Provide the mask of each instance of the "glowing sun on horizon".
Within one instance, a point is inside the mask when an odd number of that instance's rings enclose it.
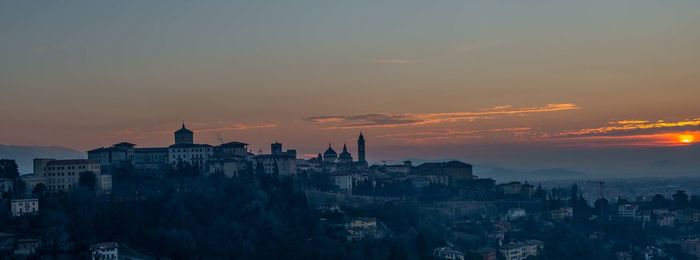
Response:
[[[678,135],[678,141],[681,143],[686,144],[690,144],[694,142],[695,142],[695,136],[690,134],[680,134],[682,135]]]

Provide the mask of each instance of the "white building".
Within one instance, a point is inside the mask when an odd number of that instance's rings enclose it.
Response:
[[[507,211],[506,216],[507,219],[510,220],[518,219],[519,218],[524,217],[526,216],[526,212],[525,209],[521,208],[512,208]]]
[[[91,172],[95,174],[96,180],[96,190],[105,193],[110,193],[112,189],[112,184],[111,175],[105,174],[101,174],[101,167],[100,163],[96,161],[83,159],[67,160],[43,159],[34,159],[34,176],[32,181],[34,185],[30,187],[33,190],[38,183],[43,183],[49,191],[55,192],[60,191],[71,191],[79,186],[80,174],[84,172]]]
[[[90,246],[90,251],[91,259],[96,260],[108,260],[115,259],[113,260],[119,259],[118,251],[119,247],[117,242],[107,242],[105,243],[94,244]]]
[[[12,216],[15,217],[26,215],[30,215],[37,214],[39,210],[39,202],[37,198],[29,198],[25,199],[11,199],[11,208]]]
[[[621,217],[631,218],[635,217],[638,210],[638,205],[634,204],[620,204],[618,207],[618,216]]]
[[[463,260],[466,258],[465,257],[464,253],[456,249],[449,247],[438,247],[433,250],[433,256],[438,259],[459,260]]]
[[[207,167],[210,159],[213,154],[213,146],[206,144],[173,144],[168,149],[168,163],[174,167],[176,167],[181,163],[186,163],[197,167],[201,173],[206,173],[208,169]]]
[[[544,246],[543,242],[536,240],[526,240],[528,241],[520,242],[510,243],[502,247],[500,251],[504,256],[506,260],[523,260],[531,256],[536,256],[540,253]]]

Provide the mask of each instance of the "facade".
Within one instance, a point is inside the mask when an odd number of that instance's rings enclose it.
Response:
[[[512,208],[508,210],[506,214],[506,218],[510,220],[513,220],[524,217],[526,216],[526,212],[525,209],[521,208]]]
[[[413,167],[411,161],[404,161],[403,164],[390,165],[386,165],[384,168],[387,174],[388,173],[409,174],[411,173]]]
[[[618,205],[618,215],[619,217],[628,218],[632,218],[636,216],[638,209],[638,205],[634,204],[622,204]]]
[[[22,239],[17,239],[16,243],[16,247],[13,253],[14,256],[20,258],[25,258],[36,254],[37,250],[37,249],[41,247],[41,241],[40,239],[32,238],[24,238]]]
[[[531,256],[537,256],[541,251],[544,247],[543,242],[536,240],[526,240],[528,241],[511,243],[503,246],[500,250],[506,260],[523,260]]]
[[[472,169],[472,165],[463,162],[457,161],[448,161],[450,162],[430,163],[425,163],[420,165],[415,168],[416,172],[420,175],[437,175],[448,176],[450,179],[450,181],[464,179],[468,179],[470,180],[474,178]]]
[[[252,165],[255,172],[259,172],[258,167],[263,167],[264,174],[277,174],[281,176],[291,176],[296,175],[297,171],[296,160],[296,150],[288,150],[285,152],[282,151],[282,144],[276,143],[271,144],[271,151],[275,151],[275,153],[258,155],[254,157]]]
[[[110,165],[119,163],[124,162],[133,162],[135,154],[135,145],[127,142],[121,142],[123,143],[116,144],[111,147],[104,147],[91,150],[87,152],[89,161],[90,160],[96,161],[102,165]]]
[[[465,257],[464,253],[456,249],[449,247],[438,247],[433,250],[433,256],[437,259],[458,260],[463,260],[466,258]]]
[[[112,189],[111,175],[101,173],[101,167],[100,163],[96,161],[83,159],[67,160],[41,159],[34,159],[34,178],[38,179],[34,185],[42,183],[46,186],[47,190],[52,192],[65,191],[71,191],[79,186],[79,180],[81,172],[91,172],[95,174],[96,180],[96,190],[105,193],[110,193]]]
[[[676,222],[676,215],[673,213],[663,213],[659,215],[657,215],[656,220],[657,225],[661,227],[674,227]]]
[[[119,246],[117,242],[108,242],[104,243],[94,244],[90,246],[90,253],[91,259],[96,260],[110,260],[115,259],[113,260],[119,259],[119,254],[118,252]]]
[[[29,198],[25,199],[11,199],[11,212],[13,217],[17,217],[27,215],[33,215],[38,213],[39,209],[39,200],[36,198]]]
[[[356,218],[346,225],[346,230],[347,234],[346,239],[349,241],[356,241],[360,240],[364,238],[377,238],[381,236],[378,231],[378,227],[377,222],[375,218]]]
[[[206,144],[185,144],[181,143],[172,145],[168,148],[168,163],[173,167],[177,167],[181,163],[186,163],[197,167],[200,173],[206,173],[208,170],[208,163],[213,154],[213,146]]]

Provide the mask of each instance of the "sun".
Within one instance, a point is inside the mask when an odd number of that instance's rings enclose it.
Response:
[[[678,141],[685,144],[690,144],[694,142],[695,140],[695,136],[691,134],[680,134],[682,135],[678,135]]]

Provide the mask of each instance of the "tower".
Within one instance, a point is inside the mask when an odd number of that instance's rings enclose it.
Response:
[[[183,121],[182,128],[178,130],[174,133],[175,140],[175,144],[193,144],[193,132],[186,128],[184,123]]]
[[[276,142],[271,144],[271,153],[274,155],[281,155],[283,150],[282,145],[281,143]]]
[[[364,163],[366,163],[365,150],[365,140],[363,135],[362,132],[361,132],[357,141],[358,147],[358,161]]]

